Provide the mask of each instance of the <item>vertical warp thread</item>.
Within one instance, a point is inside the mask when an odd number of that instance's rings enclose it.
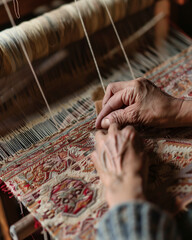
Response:
[[[112,17],[108,7],[107,6],[105,2],[105,0],[100,0],[102,1],[104,5],[110,20],[114,31],[117,38],[122,51],[126,61],[129,69],[131,73],[132,79],[135,79],[135,75],[132,68],[127,54],[126,53],[125,49],[121,40],[118,32]]]
[[[18,19],[20,18],[20,12],[18,0],[13,0],[14,10],[15,14]]]
[[[55,119],[54,118],[54,117],[49,105],[44,93],[37,76],[31,62],[28,54],[24,45],[22,41],[19,40],[19,41],[21,45],[22,50],[24,54],[28,64],[33,75],[39,89],[43,98],[47,108],[52,120],[53,120],[54,123],[56,128],[58,129],[60,128]],[[6,0],[2,0],[6,11],[10,21],[12,25],[12,26],[16,27],[16,25]]]
[[[84,32],[89,46],[93,59],[98,75],[104,92],[105,94],[105,88],[104,84],[99,68],[99,66],[98,66],[96,58],[91,44],[90,41],[87,30],[86,29],[85,25],[80,12],[77,4],[77,0],[75,0],[76,8],[78,12],[79,16]]]
[[[5,31],[0,32],[0,58],[2,58],[2,63],[0,66],[0,76],[4,76],[14,71],[18,68],[25,64],[26,60],[23,53],[19,49],[21,48],[20,41],[22,41],[25,47],[30,54],[30,59],[31,61],[39,59],[67,45],[80,40],[85,37],[76,8],[77,4],[89,35],[94,33],[110,25],[110,21],[104,6],[101,1],[95,0],[82,0],[75,3],[65,4],[57,9],[25,22],[23,22],[16,27],[17,35],[14,28],[3,30]],[[105,1],[114,22],[123,19],[128,14],[132,14],[136,12],[134,7],[140,0],[109,0]],[[142,0],[143,4],[138,5],[137,11],[142,10],[152,4],[154,0]],[[135,3],[130,4],[128,9],[128,1],[133,2]],[[14,54],[17,50],[18,54]]]

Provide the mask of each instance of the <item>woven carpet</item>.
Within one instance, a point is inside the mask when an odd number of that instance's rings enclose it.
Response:
[[[95,239],[95,235],[98,221],[107,210],[107,206],[103,197],[101,184],[90,157],[94,148],[95,112],[94,105],[89,98],[84,98],[83,101],[74,103],[73,107],[80,110],[74,113],[70,110],[73,117],[73,121],[61,131],[25,151],[19,153],[1,162],[0,178],[4,181],[7,186],[13,193],[41,223],[55,239]],[[149,183],[148,194],[151,201],[156,202],[169,211],[175,213],[185,208],[192,200],[192,165],[192,128],[166,129],[160,129],[149,128],[141,131],[145,139],[146,146],[149,150],[151,159],[150,160]],[[192,98],[192,46],[178,55],[168,60],[164,63],[145,75],[163,90],[174,96]]]

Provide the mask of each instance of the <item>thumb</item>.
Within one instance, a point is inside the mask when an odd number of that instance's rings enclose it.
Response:
[[[135,106],[135,104],[132,105],[124,109],[120,109],[112,112],[104,118],[101,122],[101,127],[105,129],[108,129],[111,123],[116,123],[121,126],[128,124],[134,124],[138,122],[138,115]]]

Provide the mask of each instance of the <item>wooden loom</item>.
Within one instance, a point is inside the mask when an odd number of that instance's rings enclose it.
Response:
[[[90,51],[87,45],[86,41],[81,40],[84,36],[78,14],[76,16],[65,13],[65,6],[58,11],[47,13],[48,16],[58,29],[48,26],[47,34],[50,42],[47,42],[46,37],[42,42],[42,36],[39,30],[38,24],[46,23],[46,17],[41,17],[21,24],[19,28],[27,34],[29,40],[25,43],[35,48],[30,50],[32,54],[30,57],[32,61],[35,61],[34,65],[38,73],[43,79],[48,70],[53,69],[63,58],[65,62],[62,78],[65,78],[65,82],[52,80],[41,80],[48,86],[44,88],[45,94],[48,98],[49,103],[57,100],[58,96],[49,97],[54,89],[80,87],[84,85],[84,81],[76,80],[77,72],[89,75],[88,71],[90,72],[95,70],[95,67],[90,56]],[[10,46],[6,49],[3,45],[7,44],[7,35],[4,41],[2,35],[2,47],[3,51],[7,49],[1,57],[3,59],[1,67],[1,75],[2,79],[1,84],[4,86],[1,95],[2,110],[3,114],[0,129],[1,135],[7,134],[11,127],[16,128],[20,120],[22,126],[23,116],[20,112],[20,116],[17,115],[15,121],[8,120],[10,115],[14,115],[15,108],[18,110],[18,104],[22,109],[27,107],[23,105],[31,106],[31,110],[35,108],[37,104],[44,107],[44,104],[37,88],[28,67],[20,68],[26,61],[21,50],[17,48],[18,40],[16,35],[13,41],[9,41]],[[110,58],[109,50],[117,46],[117,41],[112,29],[107,28],[108,34],[113,35],[113,41],[107,41],[105,31],[93,34],[99,30],[110,25],[110,22],[104,7],[100,8],[96,8],[95,17],[83,10],[85,21],[89,22],[91,27],[87,27],[88,33],[93,35],[91,40],[96,53],[97,61],[103,61],[102,58],[105,54],[105,60]],[[119,21],[119,30],[121,29],[123,35],[125,31],[127,36],[134,32],[134,27],[131,31],[131,27],[130,21],[137,21],[137,29],[143,25],[136,18],[139,16],[133,16],[134,19],[125,19],[130,25],[129,30],[124,24],[122,19],[128,14],[132,16],[135,12],[140,12],[137,14],[143,18],[147,18],[145,12],[139,11],[152,5],[153,1],[145,1],[137,6],[137,1],[127,8],[127,12],[120,9],[122,8],[126,9],[126,0],[123,7],[122,1],[115,1],[118,6],[114,6],[110,3],[111,7],[121,10],[114,12],[112,17],[115,21]],[[161,21],[162,27],[158,24],[162,31],[156,31],[156,40],[160,41],[167,33],[168,24],[166,19]],[[84,56],[87,66],[82,62],[78,61],[76,55],[82,55],[81,48],[85,48],[85,52]],[[141,48],[149,39],[145,34],[144,37],[139,38],[140,42],[138,46]],[[69,44],[71,45],[65,50],[57,52],[55,51]],[[10,61],[10,49],[17,54],[11,56],[11,60],[16,57],[15,61]],[[100,21],[98,24],[94,18],[100,14]],[[12,28],[5,33],[11,38]],[[23,100],[27,94],[31,96],[25,103]],[[44,60],[37,60],[50,54],[50,57]],[[149,10],[151,15],[146,21],[151,19],[153,15],[153,10]],[[75,84],[71,87],[71,73]],[[27,31],[32,24],[34,27],[33,31]],[[13,100],[15,94],[18,95],[17,102]],[[58,93],[62,98],[67,92]],[[28,108],[23,112],[27,115],[30,110]],[[77,65],[75,73],[72,64]],[[53,18],[58,14],[61,17],[57,19]],[[59,39],[56,40],[56,33],[60,35]],[[14,91],[10,92],[9,89],[13,87],[14,83]],[[129,53],[133,47],[133,43],[129,48]],[[8,76],[8,82],[6,76],[12,72],[15,73]],[[21,79],[15,84],[14,79]],[[72,3],[73,11],[75,10],[74,2]],[[63,21],[62,27],[57,23]],[[166,11],[170,8],[162,6]],[[106,17],[101,17],[104,11]],[[68,21],[73,23],[72,28]],[[167,5],[168,1],[164,1],[164,4]],[[158,6],[155,11],[160,11]],[[77,42],[72,46],[70,43]],[[27,88],[27,93],[23,90]],[[34,44],[37,40],[38,45]],[[70,16],[70,21],[67,17]],[[8,83],[5,86],[4,82]],[[10,123],[7,125],[7,120]],[[36,35],[34,40],[34,33]],[[17,44],[14,43],[16,39]],[[45,41],[47,45],[45,48]],[[120,52],[119,49],[116,53]],[[16,73],[15,70],[19,69]],[[66,21],[64,17],[66,15]],[[81,31],[78,30],[80,27]],[[66,6],[67,11],[69,11]]]
[[[49,136],[43,135],[38,139],[30,138],[26,139],[28,133],[26,133],[30,128],[48,118],[52,121],[44,109],[45,105],[40,94],[36,84],[26,64],[26,60],[20,47],[20,42],[23,41],[40,80],[41,85],[49,103],[54,104],[59,104],[64,100],[61,100],[64,96],[66,101],[70,99],[70,95],[75,94],[79,89],[89,84],[94,86],[94,80],[96,78],[95,68],[85,37],[74,2],[58,9],[25,23],[23,23],[19,26],[17,32],[13,29],[9,29],[4,32],[0,33],[0,53],[2,61],[0,66],[1,86],[1,115],[0,132],[3,137],[1,143],[1,158],[3,159],[17,152],[27,148],[37,141],[41,140]],[[129,1],[115,0],[106,1],[106,2],[120,34],[127,51],[133,58],[136,51],[145,52],[149,45],[154,47],[152,57],[155,53],[155,44],[159,47],[167,35],[169,26],[167,18],[163,18],[144,34],[139,35],[143,26],[147,24],[154,16],[163,11],[167,17],[169,13],[169,1],[165,0],[159,1]],[[102,1],[90,0],[82,0],[77,2],[91,40],[102,75],[107,78],[112,68],[120,67],[124,60],[119,47],[108,17]],[[15,225],[14,231],[14,235],[18,235],[19,239],[22,239],[31,233],[31,226],[33,226],[33,221],[29,220],[30,224],[26,227],[16,227],[21,226],[21,222]],[[23,132],[25,133],[21,136],[23,143],[18,146],[10,144],[9,140]],[[141,67],[136,76],[138,76],[150,69],[142,66],[143,58],[141,63],[137,57],[137,65]],[[173,31],[171,37],[177,37],[177,33]],[[54,107],[54,115],[56,115],[58,107]],[[54,128],[49,134],[53,134],[58,128]],[[135,32],[139,33],[131,40],[130,35],[133,37]],[[43,33],[38,29],[45,26]],[[52,96],[53,91],[58,93]],[[150,67],[157,65],[157,63]]]

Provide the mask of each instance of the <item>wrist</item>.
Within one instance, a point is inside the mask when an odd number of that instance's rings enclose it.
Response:
[[[130,177],[132,178],[127,181],[128,179],[121,181],[123,182],[116,181],[118,182],[114,182],[109,186],[105,188],[105,193],[106,199],[108,203],[110,208],[125,202],[130,202],[138,200],[145,200],[144,193],[143,194],[142,178],[139,176],[134,176],[136,177]]]
[[[181,115],[181,111],[183,103],[184,100],[182,99],[175,98],[171,97],[163,107],[160,112],[159,126],[162,127],[170,128],[173,127],[177,127],[182,126],[183,119],[184,117],[182,113]],[[180,116],[182,115],[183,117]]]
[[[179,111],[176,118],[176,122],[178,127],[191,127],[192,125],[192,100],[183,100]]]

